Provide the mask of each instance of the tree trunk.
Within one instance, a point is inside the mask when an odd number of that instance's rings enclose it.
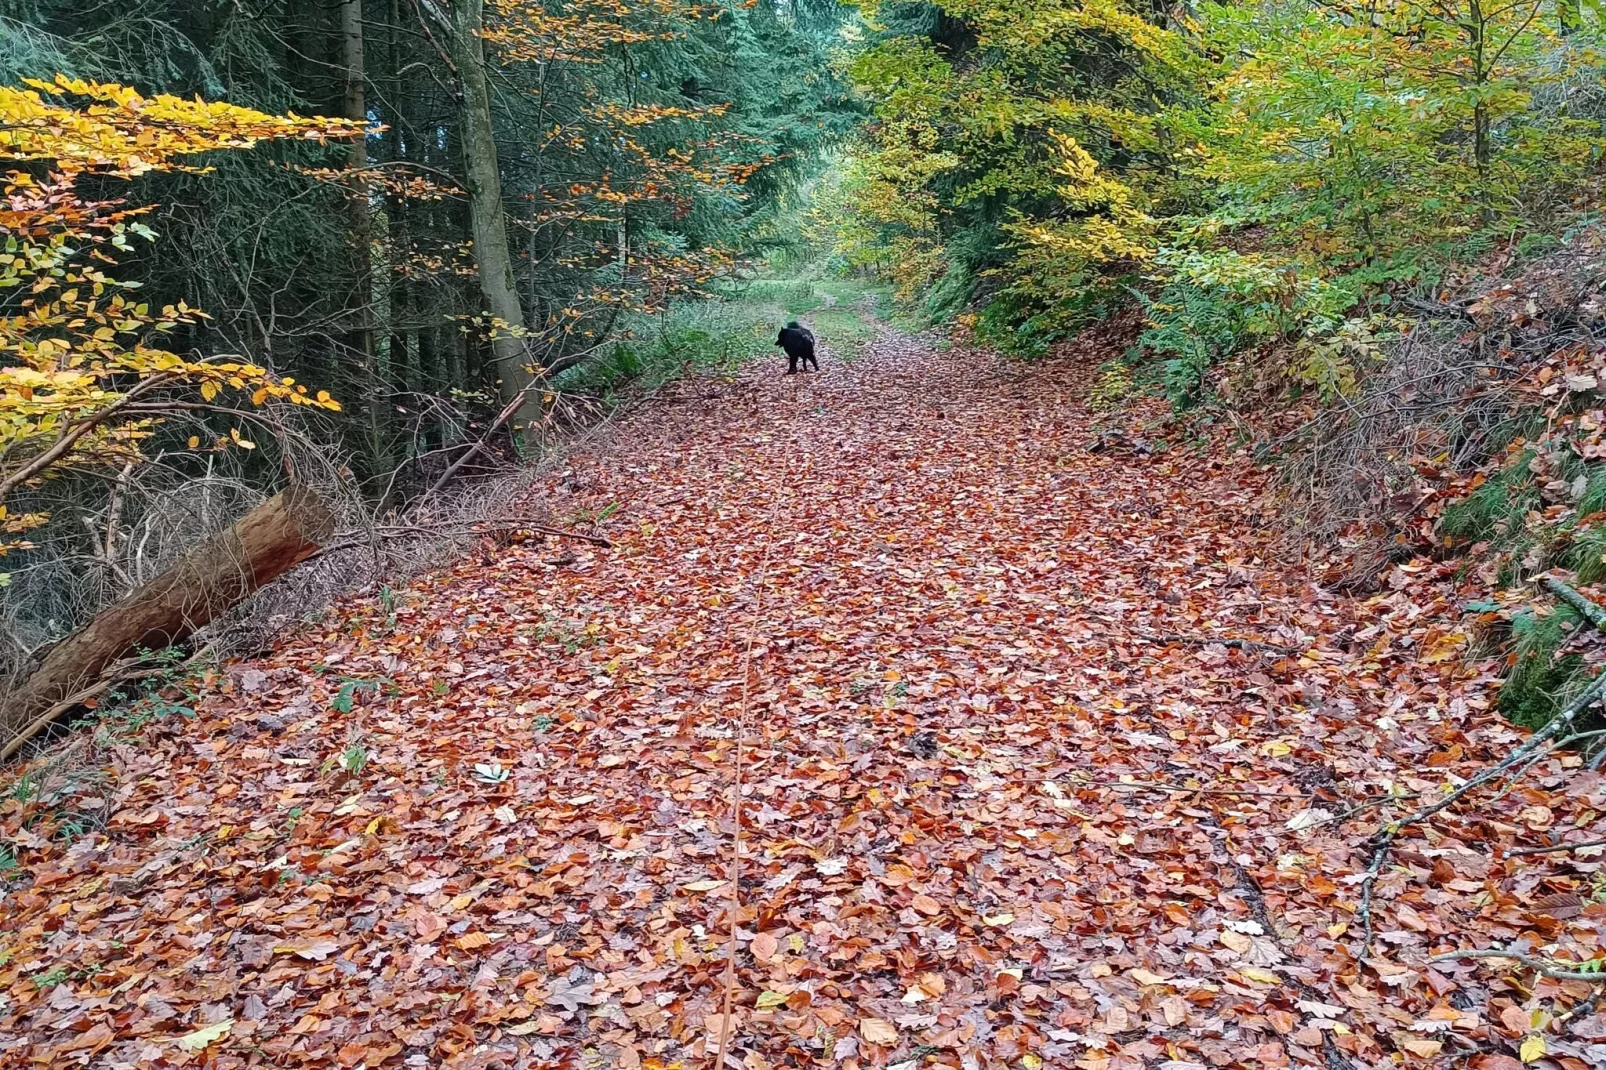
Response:
[[[367,116],[365,85],[366,79],[362,0],[342,0],[341,8],[342,24],[343,59],[345,68],[344,111],[347,118],[363,121]],[[357,170],[367,164],[365,136],[352,139],[348,152],[348,166]],[[366,198],[363,213],[366,217]]]
[[[506,224],[481,31],[484,23],[483,0],[457,0],[453,7],[451,48],[461,84],[461,128],[472,237],[481,293],[490,314],[499,322],[491,325],[491,347],[500,396],[507,404],[524,392],[524,399],[513,420],[516,426],[528,427],[540,410],[531,391],[524,391],[534,377],[528,346],[519,333],[526,328],[517,289]]]
[[[389,467],[384,376],[380,368],[380,347],[375,328],[378,294],[378,288],[387,281],[374,267],[374,222],[369,192],[362,172],[368,163],[366,135],[352,139],[348,149],[347,165],[352,173],[350,183],[352,238],[358,275],[356,282],[358,302],[353,312],[355,323],[353,342],[362,370],[363,405],[368,423],[363,459],[372,473],[384,473]],[[341,0],[340,7],[344,90],[343,111],[347,118],[367,122],[365,43],[362,0]]]
[[[1470,0],[1467,21],[1463,24],[1469,40],[1471,70],[1468,79],[1477,88],[1478,94],[1473,113],[1473,154],[1478,183],[1478,198],[1480,219],[1487,226],[1494,217],[1490,179],[1492,150],[1491,143],[1491,122],[1484,89],[1492,73],[1492,64],[1487,57],[1490,16],[1486,14],[1481,0]]]
[[[96,616],[86,627],[56,645],[18,689],[0,699],[0,739],[9,740],[24,731],[52,707],[97,681],[104,670],[133,649],[164,649],[185,638],[316,551],[334,529],[334,515],[315,491],[295,485],[240,518],[233,527],[199,544],[172,567]]]

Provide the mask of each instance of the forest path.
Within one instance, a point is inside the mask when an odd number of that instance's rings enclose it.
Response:
[[[1384,652],[1392,604],[1371,603],[1375,637],[1347,655],[1325,637],[1352,635],[1358,604],[1319,593],[1293,568],[1273,564],[1250,510],[1258,490],[1224,454],[1175,448],[1150,458],[1090,452],[1089,364],[1007,365],[882,330],[864,358],[785,378],[772,358],[727,384],[688,379],[552,472],[538,497],[562,523],[605,514],[613,549],[532,542],[491,550],[402,587],[392,602],[356,597],[200,697],[194,721],[168,719],[107,754],[109,780],[91,807],[105,826],[68,847],[12,822],[28,877],[10,889],[0,930],[0,1063],[141,1065],[264,1058],[274,1066],[704,1066],[724,992],[735,722],[750,639],[753,688],[745,740],[744,861],[732,1066],[1167,1067],[1391,1064],[1397,1044],[1441,1042],[1403,1025],[1433,1006],[1417,947],[1465,916],[1479,884],[1467,859],[1387,872],[1380,942],[1362,968],[1350,922],[1372,810],[1343,827],[1324,819],[1397,783],[1398,761],[1467,738],[1458,726],[1401,715],[1390,733],[1374,724],[1411,668]],[[1300,656],[1212,643],[1223,636],[1287,644]],[[354,776],[338,768],[355,747],[366,761]],[[1491,744],[1514,737],[1487,717]]]

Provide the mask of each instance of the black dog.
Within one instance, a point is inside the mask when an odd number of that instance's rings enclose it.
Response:
[[[797,373],[799,360],[803,362],[803,368],[806,372],[811,363],[817,372],[819,365],[814,353],[814,338],[811,332],[801,326],[795,321],[790,321],[780,332],[775,345],[782,347],[789,359],[788,375]]]

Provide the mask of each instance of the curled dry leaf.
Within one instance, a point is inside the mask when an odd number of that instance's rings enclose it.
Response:
[[[300,958],[312,961],[322,961],[339,951],[340,946],[335,940],[324,939],[318,940],[274,945],[274,954],[290,954]]]
[[[234,1024],[232,1019],[227,1019],[201,1027],[177,1038],[176,1043],[182,1049],[192,1052],[202,1051],[229,1034]]]

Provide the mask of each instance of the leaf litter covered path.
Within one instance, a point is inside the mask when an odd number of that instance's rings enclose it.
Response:
[[[20,859],[0,921],[0,1064],[32,1065],[591,1067],[706,1066],[721,1024],[733,827],[730,801],[745,649],[752,643],[732,1066],[1140,1067],[1449,1065],[1452,1055],[1498,1070],[1539,1018],[1591,989],[1509,984],[1485,963],[1425,966],[1426,954],[1563,926],[1525,905],[1552,860],[1508,878],[1492,847],[1519,827],[1459,817],[1404,836],[1378,887],[1377,938],[1363,962],[1355,911],[1381,796],[1434,790],[1520,738],[1482,706],[1490,665],[1449,657],[1448,582],[1415,566],[1366,603],[1333,598],[1269,556],[1243,463],[1179,447],[1151,458],[1089,452],[1088,364],[1008,367],[883,332],[864,359],[783,380],[771,362],[731,383],[688,381],[553,472],[537,501],[560,517],[607,513],[613,549],[524,542],[478,555],[383,598],[357,597],[213,685],[190,722],[171,719],[100,753],[106,774],[54,808],[95,817],[90,835],[60,837],[16,791],[0,813]],[[1501,810],[1545,809],[1552,823],[1601,803],[1599,778],[1547,764]],[[1600,1049],[1553,1036],[1551,1052],[1587,1066]],[[1592,947],[1599,907],[1565,927],[1575,947]]]

